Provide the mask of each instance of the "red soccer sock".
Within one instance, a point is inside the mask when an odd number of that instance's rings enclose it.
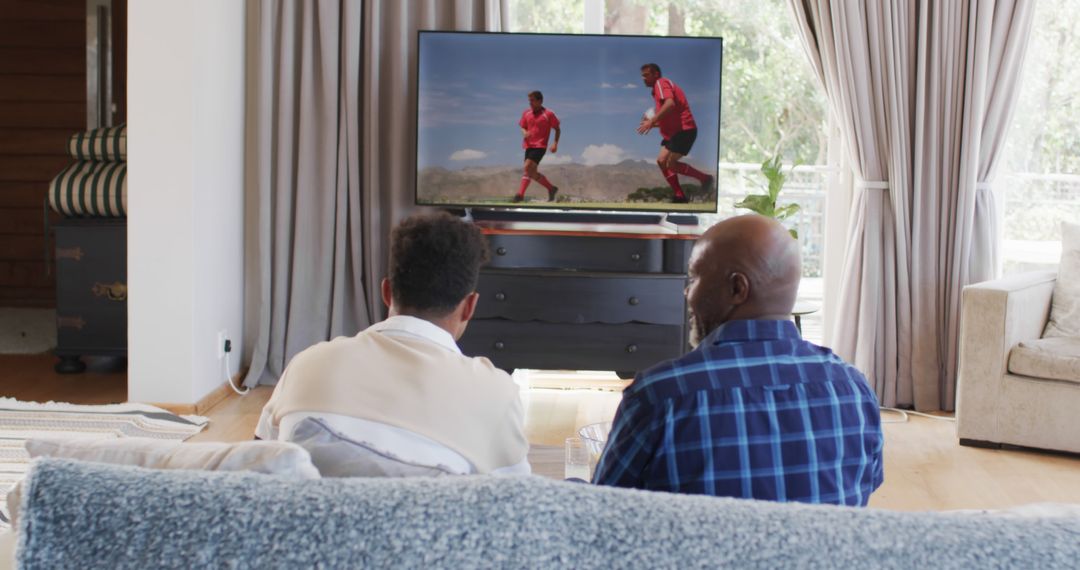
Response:
[[[518,196],[523,197],[529,184],[532,180],[527,176],[523,176],[521,180],[520,187],[518,192]]]
[[[678,175],[673,171],[665,169],[663,171],[664,177],[674,191],[676,197],[684,197],[684,193],[678,180]]]
[[[678,174],[685,175],[695,178],[703,182],[710,176],[702,172],[687,164],[681,162],[676,164],[675,172]]]
[[[544,175],[540,175],[536,180],[548,190],[552,190],[553,186]]]

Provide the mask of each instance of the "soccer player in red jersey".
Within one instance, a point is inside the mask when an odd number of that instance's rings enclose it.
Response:
[[[697,129],[689,104],[683,91],[671,80],[662,76],[659,66],[654,63],[647,63],[641,67],[641,76],[646,86],[652,88],[655,107],[655,112],[652,117],[644,116],[636,132],[643,135],[658,126],[662,137],[661,148],[657,158],[657,163],[665,179],[674,191],[673,203],[687,203],[688,199],[684,193],[678,179],[680,174],[695,178],[701,182],[703,191],[707,193],[711,191],[715,178],[679,161],[689,153],[697,134]]]
[[[551,129],[555,132],[554,142],[550,148],[550,152],[556,153],[561,132],[559,120],[553,112],[543,106],[543,94],[539,91],[533,91],[528,94],[530,108],[524,111],[519,122],[523,139],[523,146],[525,150],[524,171],[518,192],[513,198],[513,202],[521,202],[524,198],[526,190],[531,181],[536,180],[548,190],[548,201],[554,201],[558,187],[551,184],[549,180],[542,174],[538,172],[538,165],[547,151],[547,145]]]

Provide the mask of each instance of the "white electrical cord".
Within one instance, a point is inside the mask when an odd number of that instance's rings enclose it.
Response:
[[[901,419],[889,421],[882,420],[882,423],[904,423],[908,422],[911,415],[923,417],[941,421],[955,422],[956,421],[954,417],[939,416],[915,411],[886,407],[881,407],[880,410],[884,412],[893,412],[901,415]]]
[[[229,372],[231,370],[230,359],[229,357],[232,350],[226,350],[224,353],[224,371],[225,381],[233,391],[242,396],[247,395],[251,390],[250,386],[242,389],[242,390],[235,385],[230,377]]]

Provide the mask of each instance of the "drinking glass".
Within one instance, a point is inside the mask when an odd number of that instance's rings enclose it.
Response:
[[[590,452],[584,440],[578,436],[565,439],[565,479],[577,478],[587,481],[591,481],[591,469]]]

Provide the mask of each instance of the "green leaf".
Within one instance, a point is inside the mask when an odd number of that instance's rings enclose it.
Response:
[[[781,155],[777,154],[762,163],[761,170],[767,181],[768,185],[768,194],[774,204],[786,179],[782,169]]]
[[[799,212],[801,208],[799,204],[793,203],[784,206],[775,210],[775,219],[782,220],[792,216],[798,212]]]
[[[769,196],[760,194],[753,194],[745,197],[742,201],[735,203],[735,208],[749,209],[758,214],[770,217],[774,216],[773,202]]]
[[[794,239],[798,240],[798,234],[796,230],[794,229],[789,229],[789,233],[791,234]]]

